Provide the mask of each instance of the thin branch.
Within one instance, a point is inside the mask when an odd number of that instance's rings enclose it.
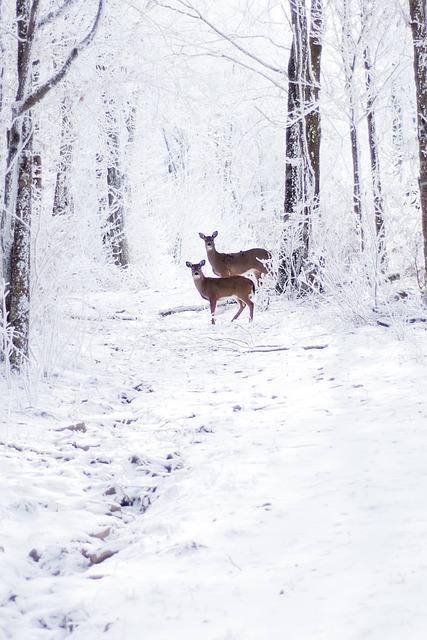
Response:
[[[252,72],[257,74],[266,79],[279,89],[284,92],[286,92],[287,88],[286,86],[280,83],[266,73],[250,65],[243,62],[237,58],[227,54],[221,52],[207,51],[208,52],[199,54],[201,56],[211,56],[217,58],[222,58],[237,65],[242,68],[246,69]],[[191,54],[181,53],[181,57],[190,57],[192,58],[197,57],[198,54]],[[285,79],[287,74],[284,69],[282,74]]]
[[[98,9],[93,26],[89,33],[81,42],[78,46],[73,48],[67,59],[60,70],[55,75],[42,85],[33,93],[29,95],[26,99],[21,102],[16,104],[14,114],[15,117],[20,116],[28,110],[32,108],[43,99],[45,95],[61,81],[69,70],[73,62],[85,47],[89,45],[93,38],[97,30],[102,12],[104,0],[99,0]]]
[[[249,50],[241,45],[235,40],[217,27],[212,23],[199,11],[189,3],[186,3],[182,0],[175,0],[180,4],[188,9],[188,11],[182,10],[165,3],[160,0],[156,4],[165,8],[187,16],[193,19],[199,20],[209,27],[212,31],[231,44],[235,48],[245,55],[249,57],[270,71],[283,75],[285,69],[277,67],[271,65]]]
[[[76,0],[64,0],[63,5],[56,9],[51,11],[38,22],[37,27],[40,28],[44,27],[48,23],[52,22],[63,14],[72,4],[76,2]]]

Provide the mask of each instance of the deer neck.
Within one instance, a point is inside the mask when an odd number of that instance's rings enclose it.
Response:
[[[193,276],[194,283],[196,287],[200,294],[202,294],[205,289],[206,282],[206,278],[203,273],[199,273],[201,274],[197,276]]]
[[[216,249],[214,244],[213,243],[211,247],[206,247],[207,255],[207,257],[215,273],[217,274],[215,269],[217,265],[220,266],[221,262],[221,260],[220,255]]]

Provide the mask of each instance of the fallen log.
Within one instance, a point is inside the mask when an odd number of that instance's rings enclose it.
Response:
[[[158,312],[161,317],[166,317],[173,314],[185,312],[190,311],[197,313],[201,311],[205,311],[210,308],[206,305],[200,304],[202,305],[190,305],[175,307],[169,309],[161,310]],[[219,302],[217,306],[220,307],[226,307],[234,303],[226,301],[224,302]]]

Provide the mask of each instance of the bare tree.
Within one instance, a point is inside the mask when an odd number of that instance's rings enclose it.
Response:
[[[122,169],[120,136],[117,109],[114,99],[104,96],[106,125],[107,159],[106,177],[107,183],[108,207],[108,215],[105,230],[104,239],[115,265],[123,268],[129,264],[128,246],[125,230],[125,210],[124,201],[125,181]]]
[[[4,202],[0,227],[2,248],[2,275],[9,288],[9,293],[6,298],[8,321],[13,331],[12,337],[13,345],[11,357],[11,366],[19,370],[28,357],[29,349],[30,308],[30,281],[31,263],[30,258],[34,163],[33,152],[33,122],[32,111],[64,77],[79,54],[93,39],[100,20],[103,0],[98,0],[98,10],[91,29],[86,37],[72,49],[62,66],[55,74],[34,88],[32,81],[32,64],[37,33],[46,24],[57,17],[58,12],[54,12],[39,20],[39,0],[16,0],[17,48],[17,90],[11,116],[11,124],[8,134],[8,145]],[[70,0],[64,0],[63,7],[70,4]]]
[[[129,263],[129,251],[125,225],[125,195],[127,184],[123,169],[124,137],[128,140],[134,135],[134,124],[131,117],[126,123],[126,114],[121,104],[121,97],[113,96],[109,90],[105,88],[100,95],[102,105],[99,122],[100,126],[100,147],[97,154],[96,172],[99,194],[99,212],[102,223],[102,239],[109,260],[119,267],[126,267]],[[111,78],[109,74],[114,67],[114,51],[106,51],[95,67],[101,82],[106,87]]]
[[[412,34],[414,54],[414,69],[417,105],[418,142],[419,148],[419,182],[423,240],[424,261],[423,268],[425,278],[427,271],[427,31],[426,12],[427,12],[425,0],[409,0],[410,18],[410,22]]]
[[[305,0],[290,0],[292,35],[292,43],[288,65],[288,95],[286,141],[284,212],[284,227],[277,285],[278,291],[283,291],[289,286],[297,290],[301,290],[300,275],[305,268],[309,256],[312,219],[319,207],[320,183],[320,151],[321,129],[319,104],[321,57],[322,48],[321,40],[323,7],[321,0],[312,0],[310,25],[308,28]]]
[[[393,80],[391,91],[392,119],[392,135],[393,157],[394,172],[401,180],[403,157],[403,147],[404,143],[403,130],[403,106],[397,83]]]
[[[379,146],[377,132],[375,106],[377,95],[374,66],[372,62],[369,42],[371,33],[372,23],[375,18],[374,10],[376,6],[376,0],[369,2],[362,0],[360,5],[361,17],[361,38],[363,42],[363,50],[362,54],[365,73],[366,99],[366,112],[371,171],[375,228],[377,245],[376,249],[380,266],[384,270],[386,263],[384,208],[379,153]]]
[[[62,215],[66,213],[72,214],[74,209],[74,204],[70,181],[70,177],[72,164],[75,136],[73,129],[73,125],[70,101],[68,97],[64,97],[61,103],[61,138],[59,152],[59,158],[55,186],[54,199],[52,213],[54,215]]]
[[[353,208],[355,216],[355,221],[357,233],[360,241],[360,247],[363,252],[365,245],[365,241],[363,225],[364,214],[362,201],[361,156],[358,123],[357,107],[356,72],[357,55],[361,35],[355,41],[352,32],[349,9],[349,3],[344,2],[342,10],[341,21],[342,30],[341,51],[344,69],[345,85],[348,102],[348,113],[350,136],[353,180]]]
[[[380,264],[384,269],[386,262],[385,229],[384,218],[384,209],[378,145],[375,110],[375,99],[373,83],[373,69],[368,44],[363,49],[363,54],[366,77],[367,101],[367,114],[368,137],[370,155],[372,186],[373,192],[374,214],[375,225],[377,244],[377,252]]]

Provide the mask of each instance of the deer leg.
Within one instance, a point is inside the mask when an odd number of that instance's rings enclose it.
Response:
[[[253,272],[252,272],[256,280],[256,285],[257,289],[259,287],[259,283],[262,273],[260,270],[254,269]]]
[[[254,307],[254,303],[249,299],[247,302],[247,304],[249,308],[250,315],[249,320],[249,322],[252,322],[253,320]]]
[[[211,324],[215,324],[215,319],[214,315],[215,315],[216,304],[216,300],[214,299],[210,299],[210,303],[211,319]]]
[[[246,306],[244,302],[240,300],[238,300],[239,305],[239,309],[231,321],[233,321],[237,319],[240,315],[245,307]]]

